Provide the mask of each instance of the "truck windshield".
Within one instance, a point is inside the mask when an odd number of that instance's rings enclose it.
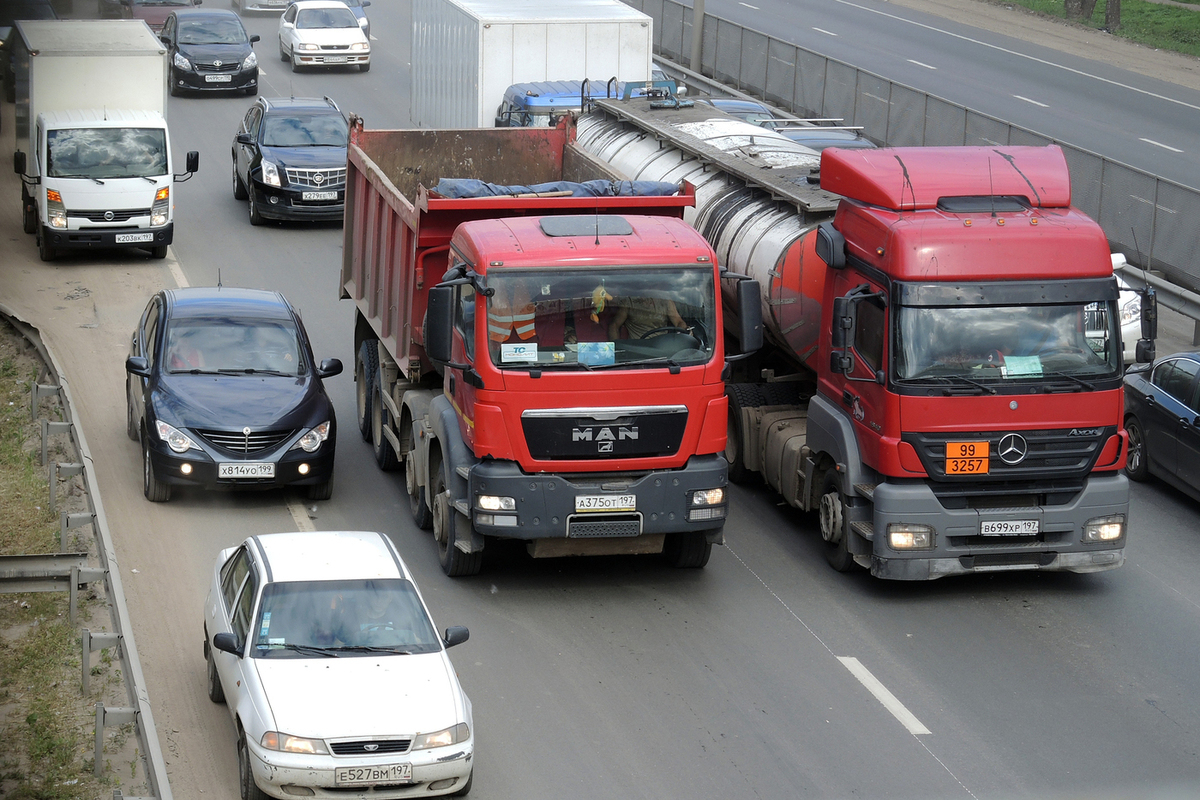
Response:
[[[164,176],[168,171],[167,160],[166,131],[161,128],[74,128],[47,131],[47,173],[49,177],[67,178],[112,179]]]
[[[1089,303],[1019,306],[900,307],[896,367],[898,380],[925,380],[964,379],[981,382],[1039,379],[1044,376],[1073,378],[1084,381],[1121,375],[1122,351],[1115,300]]]
[[[487,330],[491,362],[499,368],[527,369],[535,365],[541,368],[584,369],[706,364],[713,356],[716,336],[714,280],[711,267],[704,269],[686,267],[600,268],[586,270],[517,270],[487,275]]]

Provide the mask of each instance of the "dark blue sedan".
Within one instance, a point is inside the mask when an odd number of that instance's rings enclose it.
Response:
[[[331,497],[336,433],[335,412],[321,381],[342,372],[338,358],[315,363],[307,335],[296,312],[281,293],[221,287],[166,290],[151,298],[134,332],[127,362],[127,433],[142,446],[144,495],[153,502],[169,501],[173,486],[238,489],[261,489],[292,485],[305,486],[309,499],[322,500]]]
[[[1126,471],[1130,479],[1142,481],[1153,475],[1200,501],[1200,370],[1200,353],[1177,353],[1148,364],[1131,366],[1125,377],[1125,425],[1130,440]]]

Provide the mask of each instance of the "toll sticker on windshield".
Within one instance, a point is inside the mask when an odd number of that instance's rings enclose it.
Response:
[[[262,619],[262,623],[260,633],[260,638],[264,638],[267,637],[270,625],[271,611],[264,611]]]
[[[502,343],[500,347],[501,363],[537,362],[538,358],[538,347],[537,343]]]
[[[615,363],[615,346],[612,341],[606,342],[582,342],[578,343],[577,358],[578,362],[590,366],[596,366],[611,365]]]
[[[1040,377],[1043,373],[1041,361],[1038,356],[1010,356],[1004,356],[1002,370],[1004,377]]]

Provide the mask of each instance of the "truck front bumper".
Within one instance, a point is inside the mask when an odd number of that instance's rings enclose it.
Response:
[[[557,538],[580,539],[613,539],[691,531],[708,533],[709,541],[720,544],[727,511],[727,463],[720,454],[691,457],[682,469],[651,471],[627,477],[614,473],[561,475],[523,472],[517,463],[505,461],[485,461],[472,466],[468,480],[468,499],[474,530],[487,536],[526,540]],[[715,489],[721,490],[721,502],[697,505],[693,495]],[[503,508],[511,497],[512,510]]]
[[[1069,503],[1018,508],[945,508],[925,482],[879,484],[875,489],[870,564],[872,576],[900,580],[927,580],[953,575],[1022,570],[1063,571],[1085,573],[1114,569],[1124,564],[1129,520],[1129,483],[1121,473],[1108,476],[1096,476],[1086,479],[1083,489]],[[890,547],[887,527],[892,524],[923,525],[933,528],[932,546],[922,550],[900,551]],[[1084,529],[1088,522],[1120,516],[1124,521],[1123,533],[1118,539],[1100,542],[1084,542]],[[983,523],[997,521],[1022,522],[1036,519],[1039,532],[1031,535],[983,535]]]
[[[173,221],[159,228],[95,228],[65,229],[42,226],[42,235],[45,241],[56,249],[105,249],[119,247],[149,248],[170,245],[173,240]]]

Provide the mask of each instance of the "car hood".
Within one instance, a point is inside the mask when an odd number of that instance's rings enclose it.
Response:
[[[326,400],[317,401],[318,388],[313,379],[262,375],[212,375],[183,373],[163,375],[159,380],[153,399],[155,417],[178,427],[224,429],[246,426],[253,428],[303,428],[318,424],[332,415]]]
[[[295,34],[298,42],[322,45],[348,45],[358,42],[368,42],[367,36],[362,32],[360,25],[353,28],[316,28],[296,29]]]
[[[442,652],[426,654],[304,659],[252,658],[277,730],[308,738],[388,736],[439,731],[465,720],[461,692],[449,662]]]
[[[275,147],[264,145],[260,147],[263,158],[283,167],[318,168],[345,168],[347,161],[347,148],[338,146]]]
[[[241,62],[253,51],[248,43],[230,44],[181,44],[176,49],[191,62],[210,63],[219,59],[224,63]]]

